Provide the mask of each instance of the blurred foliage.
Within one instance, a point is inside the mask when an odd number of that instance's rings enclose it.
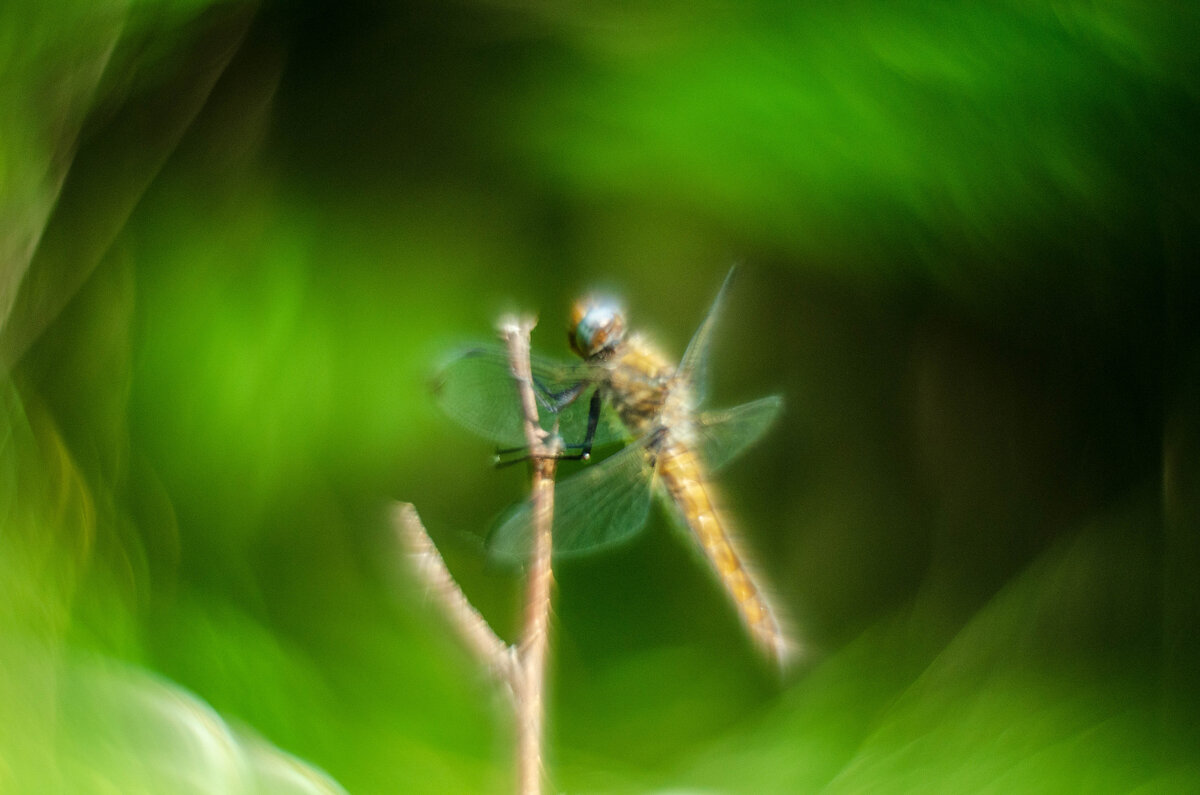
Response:
[[[500,310],[539,311],[534,347],[563,356],[566,308],[577,291],[599,283],[625,293],[633,319],[679,353],[732,261],[745,262],[717,343],[715,404],[782,392],[786,419],[722,480],[722,491],[807,645],[806,662],[781,683],[765,672],[697,558],[659,516],[632,546],[558,568],[549,768],[561,791],[1190,791],[1199,788],[1200,696],[1200,203],[1200,6],[1122,2],[842,3],[405,3],[18,0],[0,6],[0,790],[7,792],[505,792],[512,776],[504,706],[412,584],[385,518],[391,499],[415,502],[465,591],[503,635],[515,636],[519,580],[485,565],[478,537],[525,488],[522,472],[491,470],[488,446],[436,415],[425,384],[434,365],[464,339],[486,339]]]

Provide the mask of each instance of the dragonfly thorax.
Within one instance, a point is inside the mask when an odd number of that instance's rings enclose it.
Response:
[[[610,298],[600,297],[588,297],[576,303],[573,309],[568,336],[572,350],[586,360],[607,358],[624,339],[626,328],[624,314],[619,303]]]
[[[690,403],[688,385],[674,378],[675,366],[638,333],[627,335],[596,368],[605,398],[615,410],[624,426],[635,436],[642,436],[661,428],[672,429],[686,421]]]

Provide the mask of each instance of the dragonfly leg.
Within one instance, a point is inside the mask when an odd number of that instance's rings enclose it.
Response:
[[[600,390],[596,389],[593,393],[590,401],[587,428],[584,440],[580,446],[581,452],[580,456],[581,460],[585,460],[589,458],[597,427],[601,410],[601,397]]]
[[[528,452],[527,446],[510,450],[497,450],[494,464],[496,468],[504,468],[514,464],[530,460],[532,457]],[[590,452],[561,452],[552,457],[556,460],[563,461],[588,460],[590,456]],[[562,450],[581,450],[582,445],[564,445]],[[522,453],[512,458],[503,458],[503,456],[512,453]]]
[[[577,383],[559,392],[553,392],[534,376],[533,382],[536,387],[536,394],[539,401],[546,410],[556,414],[579,397],[587,387],[589,382],[585,380]]]
[[[554,457],[558,460],[589,460],[602,406],[600,391],[596,389],[590,398],[587,430],[583,442],[576,444],[562,444],[562,451]],[[496,468],[501,468],[530,459],[527,446],[511,448],[497,449],[495,462]],[[516,457],[506,459],[504,456],[521,453]],[[578,390],[571,400],[578,398]]]

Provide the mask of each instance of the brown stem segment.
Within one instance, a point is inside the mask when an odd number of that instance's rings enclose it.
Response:
[[[414,506],[408,503],[397,503],[393,509],[393,524],[411,561],[412,568],[430,598],[436,602],[464,643],[483,667],[493,672],[507,682],[511,682],[515,675],[515,667],[510,649],[492,630],[480,613],[472,606],[450,573],[423,525]]]
[[[544,719],[545,672],[548,650],[550,599],[553,578],[551,562],[554,501],[554,482],[559,441],[541,428],[538,418],[529,359],[529,341],[533,320],[506,319],[499,325],[507,346],[514,379],[520,392],[525,434],[533,467],[532,502],[534,521],[534,545],[526,589],[525,622],[517,657],[518,663],[514,685],[517,713],[518,791],[524,795],[536,795],[541,792]]]
[[[393,522],[412,563],[414,573],[454,626],[462,640],[483,666],[508,685],[514,703],[517,734],[517,788],[520,795],[538,795],[542,792],[545,683],[548,650],[550,603],[553,578],[551,563],[554,502],[554,480],[561,443],[555,434],[546,433],[539,424],[530,363],[530,334],[535,322],[531,319],[504,318],[498,328],[508,347],[511,370],[520,396],[526,439],[533,468],[532,499],[534,518],[534,544],[526,589],[523,632],[517,647],[506,646],[469,602],[449,571],[411,504],[399,503],[394,507]]]

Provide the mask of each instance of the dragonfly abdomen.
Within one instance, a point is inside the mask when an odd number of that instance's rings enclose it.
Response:
[[[736,545],[735,539],[715,505],[702,468],[696,456],[685,445],[669,442],[663,445],[658,457],[658,471],[665,487],[688,527],[692,531],[723,586],[731,596],[743,625],[761,651],[782,667],[788,662],[793,645],[784,632],[776,614]]]

